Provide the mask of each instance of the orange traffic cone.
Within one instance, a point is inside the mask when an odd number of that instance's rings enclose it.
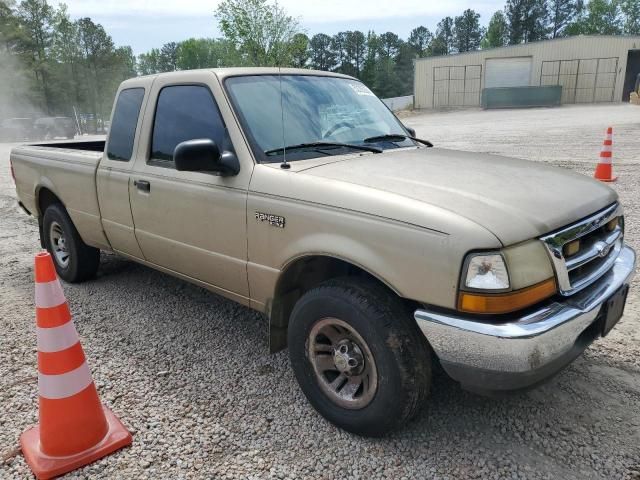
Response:
[[[618,178],[612,176],[612,127],[608,127],[606,135],[600,155],[600,160],[596,167],[594,178],[604,182],[614,182]]]
[[[49,479],[88,464],[133,442],[131,435],[113,413],[101,404],[62,289],[55,272],[51,256],[46,251],[35,256],[35,293],[38,355],[39,425],[26,430],[20,437],[22,451],[28,464],[38,479]]]

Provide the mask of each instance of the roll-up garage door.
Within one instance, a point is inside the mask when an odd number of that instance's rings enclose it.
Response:
[[[529,86],[531,83],[532,61],[532,57],[510,57],[508,58],[491,58],[486,60],[485,88]]]

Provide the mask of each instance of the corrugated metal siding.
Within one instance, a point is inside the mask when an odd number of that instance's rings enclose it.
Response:
[[[563,102],[573,98],[578,102],[607,101],[621,101],[628,51],[632,49],[640,49],[640,37],[610,36],[580,36],[562,39],[551,40],[455,55],[418,59],[415,63],[415,108],[433,108],[435,98],[435,106],[452,105],[473,105],[468,100],[473,94],[459,92],[460,68],[438,68],[442,67],[462,67],[474,65],[477,70],[482,70],[479,89],[484,88],[484,76],[487,58],[533,56],[533,61],[530,85],[550,84],[551,78],[544,77],[558,72],[556,68],[560,69],[560,83],[563,87]],[[439,77],[453,73],[452,80],[447,85],[440,83],[434,89],[434,74]],[[543,74],[543,61],[565,61],[560,65],[545,65]],[[446,104],[442,99],[446,97],[450,99]],[[576,74],[580,77],[576,85]],[[583,59],[583,62],[571,61]]]

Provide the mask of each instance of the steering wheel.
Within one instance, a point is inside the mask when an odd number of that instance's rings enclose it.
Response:
[[[343,121],[333,125],[324,135],[323,138],[327,138],[328,137],[336,131],[341,128],[355,128],[355,126],[349,122]]]

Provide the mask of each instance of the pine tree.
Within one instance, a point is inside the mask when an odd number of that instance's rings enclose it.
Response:
[[[310,41],[309,45],[310,49],[310,64],[313,69],[328,71],[333,70],[336,65],[336,59],[335,54],[331,48],[332,39],[328,35],[320,33],[313,36]]]
[[[410,34],[408,40],[409,45],[417,56],[423,56],[427,53],[427,49],[433,37],[433,36],[429,29],[423,26],[420,26],[413,29]]]
[[[160,51],[158,59],[158,65],[159,71],[164,72],[168,72],[177,70],[177,66],[178,44],[175,42],[170,42],[163,45]]]
[[[458,52],[465,52],[478,49],[484,33],[479,23],[480,15],[473,10],[467,8],[462,15],[455,18],[453,31],[454,35],[454,45]]]
[[[509,30],[506,17],[502,11],[495,12],[490,21],[486,34],[481,43],[481,48],[485,49],[505,46],[509,39]]]
[[[375,87],[376,67],[379,57],[379,37],[372,31],[368,31],[366,38],[366,54],[360,79],[370,88],[375,92]]]
[[[25,35],[22,39],[22,49],[27,54],[28,64],[34,73],[43,96],[43,110],[50,114],[52,110],[52,93],[49,87],[49,53],[53,40],[53,32],[52,27],[54,11],[46,0],[24,0],[18,5],[17,16]]]
[[[364,63],[366,52],[366,39],[364,34],[359,31],[347,31],[345,37],[345,45],[346,61],[350,66],[351,71],[350,74],[358,78],[360,78]]]
[[[564,30],[576,17],[581,7],[581,0],[549,0],[548,8],[549,10],[550,32],[551,38],[556,38],[564,35]]]
[[[509,44],[516,44],[539,40],[546,38],[549,29],[548,24],[548,14],[546,0],[507,0],[505,7],[505,13],[509,26]]]
[[[345,49],[346,37],[346,32],[339,32],[331,38],[330,48],[333,53],[335,60],[336,65],[334,71],[341,72],[345,69],[346,57]],[[348,66],[346,69],[348,73]]]
[[[437,25],[436,36],[441,42],[442,46],[444,46],[445,52],[443,53],[448,54],[454,52],[454,22],[452,18],[447,16],[440,21]]]
[[[293,66],[297,68],[306,68],[309,60],[309,39],[307,35],[303,33],[298,33],[294,35],[292,41],[292,45],[291,49],[292,61]]]

